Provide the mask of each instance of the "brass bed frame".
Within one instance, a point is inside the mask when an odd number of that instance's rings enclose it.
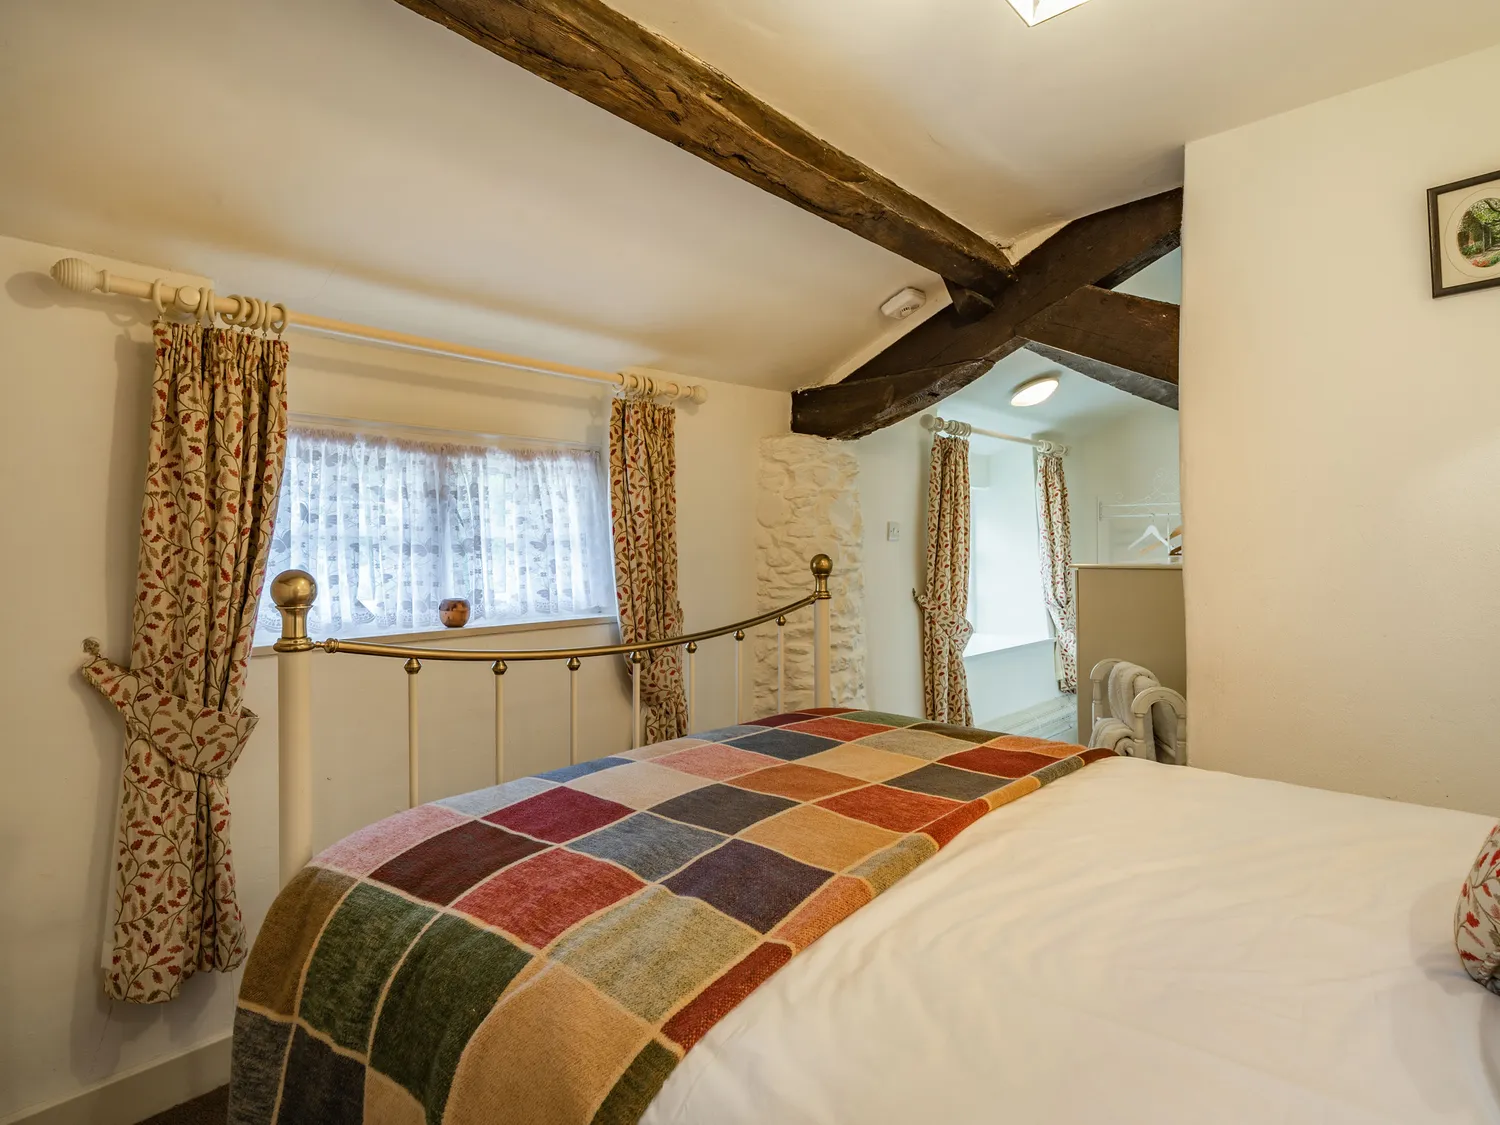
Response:
[[[828,554],[815,555],[809,565],[815,584],[812,593],[795,602],[725,626],[657,641],[578,648],[508,651],[422,647],[336,639],[313,640],[307,632],[307,617],[318,595],[315,578],[301,569],[282,572],[271,583],[271,596],[282,617],[282,635],[273,647],[278,654],[279,874],[283,885],[312,858],[312,711],[310,658],[313,651],[403,660],[407,677],[408,805],[419,804],[419,680],[424,661],[489,662],[494,676],[494,734],[496,783],[504,782],[504,675],[513,662],[564,661],[570,674],[570,761],[578,762],[578,672],[584,659],[626,656],[631,678],[631,748],[641,746],[640,672],[646,651],[684,647],[689,730],[694,729],[696,717],[694,661],[700,642],[725,636],[734,637],[736,723],[743,719],[742,644],[749,629],[774,621],[777,627],[777,704],[780,711],[785,684],[785,628],[788,616],[811,606],[813,610],[814,706],[831,706],[829,578],[834,566]]]

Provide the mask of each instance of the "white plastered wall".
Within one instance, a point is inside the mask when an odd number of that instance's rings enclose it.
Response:
[[[858,492],[865,533],[864,555],[867,659],[866,676],[868,707],[915,716],[923,714],[920,617],[911,592],[922,584],[925,567],[925,508],[930,438],[914,417],[849,444],[859,461]],[[885,533],[889,522],[899,523],[900,541],[888,542]]]
[[[1424,190],[1500,166],[1492,117],[1499,47],[1193,143],[1187,150],[1182,387],[1183,484],[1189,535],[1186,587],[1189,696],[1196,762],[1201,766],[1492,814],[1500,812],[1500,760],[1494,748],[1495,639],[1500,620],[1500,507],[1493,498],[1500,487],[1500,291],[1477,292],[1435,301],[1430,297]]]
[[[831,578],[830,683],[832,703],[844,706],[865,705],[865,603],[862,558],[864,534],[857,488],[859,465],[848,444],[805,435],[786,434],[761,439],[757,510],[757,584],[761,611],[793,603],[812,591],[810,560],[817,553],[827,553],[835,565]],[[780,700],[778,705],[778,639],[775,625],[759,626],[750,638],[755,662],[753,713],[763,715],[815,705],[813,669],[814,622],[811,608],[789,616],[782,638]]]
[[[0,517],[8,549],[0,553],[0,640],[7,658],[0,689],[9,775],[0,793],[0,898],[6,905],[0,984],[0,1122],[70,1098],[117,1076],[178,1057],[228,1034],[239,974],[195,976],[169,1006],[112,1005],[102,997],[99,968],[123,733],[117,714],[77,674],[84,636],[99,636],[109,657],[127,659],[151,373],[146,303],[65,294],[44,275],[52,261],[73,251],[0,237],[0,368],[7,408],[0,415]],[[609,397],[594,385],[506,372],[444,359],[292,335],[291,404],[296,411],[603,444]],[[755,479],[759,439],[786,430],[790,402],[784,393],[710,383],[708,404],[680,409],[677,428],[681,590],[688,623],[707,627],[756,610]],[[315,843],[318,847],[405,805],[404,678],[399,663],[315,655]],[[252,933],[270,904],[276,881],[275,657],[253,659],[246,701],[262,720],[230,780],[233,842],[241,899]],[[487,666],[429,665],[423,672],[423,798],[430,799],[492,783],[492,681]],[[508,676],[508,772],[512,776],[554,767],[566,761],[566,672],[516,666]],[[620,666],[591,661],[582,674],[583,748],[592,757],[626,744],[630,701]],[[728,640],[706,644],[700,654],[699,719],[705,726],[730,722],[735,709]],[[198,1090],[139,1081],[135,1101],[108,1096],[91,1103],[96,1125],[133,1121]],[[613,626],[506,635],[516,647],[613,641]],[[182,277],[153,266],[113,262],[85,253],[100,265],[139,277]],[[220,1062],[189,1079],[204,1089],[223,1081],[221,1052]]]

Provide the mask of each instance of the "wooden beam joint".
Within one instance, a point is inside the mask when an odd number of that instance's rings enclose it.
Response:
[[[835,438],[857,438],[913,415],[988,373],[1001,359],[1034,341],[1035,349],[1088,374],[1158,401],[1175,400],[1180,311],[1174,306],[1107,291],[1093,282],[1130,275],[1180,244],[1182,193],[1179,189],[1092,215],[1069,224],[1019,262],[1014,282],[995,300],[993,311],[969,320],[960,309],[949,308],[920,325],[838,384],[795,392],[793,399],[793,431]],[[1136,374],[1150,383],[1129,379],[1121,372]]]

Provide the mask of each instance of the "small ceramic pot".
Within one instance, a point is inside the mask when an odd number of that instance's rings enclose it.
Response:
[[[470,616],[470,603],[465,599],[455,598],[441,600],[439,607],[439,615],[443,625],[449,628],[460,628],[466,625]]]

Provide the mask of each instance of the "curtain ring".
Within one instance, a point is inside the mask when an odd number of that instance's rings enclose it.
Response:
[[[159,318],[165,316],[165,310],[161,294],[162,282],[159,277],[152,282],[151,288],[150,297]]]
[[[208,327],[214,327],[215,307],[215,297],[213,288],[206,288],[200,292],[198,307],[195,311],[199,323],[206,323]]]
[[[267,305],[267,327],[279,337],[287,327],[288,321],[288,314],[285,305],[279,302]],[[276,315],[272,316],[273,309]]]
[[[234,311],[225,314],[224,319],[227,326],[242,328],[248,325],[253,317],[253,307],[252,298],[239,295],[231,295],[230,299],[236,302]]]

